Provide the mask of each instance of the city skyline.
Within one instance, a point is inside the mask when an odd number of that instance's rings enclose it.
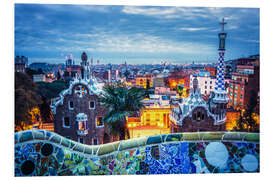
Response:
[[[259,54],[259,8],[222,8],[188,7],[128,6],[58,5],[36,4],[15,4],[15,55],[24,55],[29,57],[29,63],[36,62],[63,63],[67,55],[72,54],[77,65],[80,60],[80,55],[84,50],[89,56],[89,58],[98,59],[103,63],[121,64],[126,61],[130,64],[142,64],[159,63],[166,60],[166,61],[177,64],[190,63],[194,61],[198,63],[211,63],[216,62],[218,57],[217,52],[217,35],[221,30],[220,22],[224,16],[226,23],[225,30],[228,34],[225,60],[228,60],[254,54]]]

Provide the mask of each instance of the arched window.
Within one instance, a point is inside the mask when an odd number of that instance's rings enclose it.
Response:
[[[205,116],[204,113],[202,113],[201,118],[201,120],[204,120]]]
[[[197,121],[200,121],[201,119],[201,113],[199,112],[197,112]]]

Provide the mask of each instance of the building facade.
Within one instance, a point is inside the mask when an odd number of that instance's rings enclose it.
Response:
[[[236,109],[239,108],[245,108],[249,102],[250,97],[252,93],[252,91],[254,91],[253,93],[259,98],[259,66],[243,65],[238,65],[236,70],[237,71],[232,73],[232,78],[229,82],[229,105]]]
[[[137,75],[136,78],[136,86],[143,87],[143,88],[152,87],[153,83],[153,76],[151,75],[146,74],[144,75]]]
[[[201,94],[206,95],[210,95],[214,90],[216,79],[215,77],[211,76],[209,75],[211,74],[203,74],[205,75],[199,74],[191,74],[190,77],[190,87],[194,86],[193,85],[192,83],[196,75],[197,81],[198,79],[198,84],[200,88]]]
[[[58,99],[54,100],[51,105],[54,116],[54,128],[55,132],[63,136],[78,142],[85,144],[93,145],[107,143],[113,139],[108,135],[104,122],[102,120],[106,113],[106,109],[98,102],[98,96],[102,91],[102,87],[90,74],[90,70],[89,65],[87,61],[87,57],[86,53],[83,53],[82,56],[80,75],[70,82],[69,88],[61,92]]]
[[[24,56],[16,56],[15,59],[15,72],[25,72],[25,70],[28,65],[28,58]]]
[[[147,101],[146,104],[146,108],[142,110],[138,116],[129,116],[127,119],[127,124],[130,136],[130,138],[134,138],[138,137],[156,135],[162,134],[166,134],[170,133],[170,121],[169,116],[171,108],[171,106],[169,105],[161,105],[158,100],[154,101]]]

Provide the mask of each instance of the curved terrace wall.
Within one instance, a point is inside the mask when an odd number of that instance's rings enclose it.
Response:
[[[60,175],[99,175],[122,174],[168,174],[211,173],[257,172],[259,172],[259,133],[230,132],[209,132],[187,133],[168,134],[156,136],[145,137],[116,142],[100,145],[84,145],[65,138],[55,133],[43,130],[32,130],[15,133],[15,176],[37,176]]]

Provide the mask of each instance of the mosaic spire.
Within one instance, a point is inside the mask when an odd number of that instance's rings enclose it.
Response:
[[[218,62],[216,79],[215,88],[211,96],[210,106],[212,108],[210,109],[213,114],[215,114],[215,124],[224,124],[226,120],[226,106],[229,100],[225,87],[224,71],[225,71],[224,65],[225,45],[225,41],[227,34],[224,30],[224,26],[226,23],[223,18],[222,23],[220,23],[222,27],[221,32],[218,34],[219,38],[219,44],[218,55],[219,53]]]
[[[217,93],[219,92],[223,92],[225,91],[225,87],[224,72],[225,71],[224,64],[225,46],[225,41],[227,34],[228,33],[224,32],[224,25],[227,24],[224,20],[224,17],[221,23],[220,23],[222,26],[222,30],[219,34],[219,47],[218,51],[219,55],[218,61],[217,72],[215,88],[215,92]]]

